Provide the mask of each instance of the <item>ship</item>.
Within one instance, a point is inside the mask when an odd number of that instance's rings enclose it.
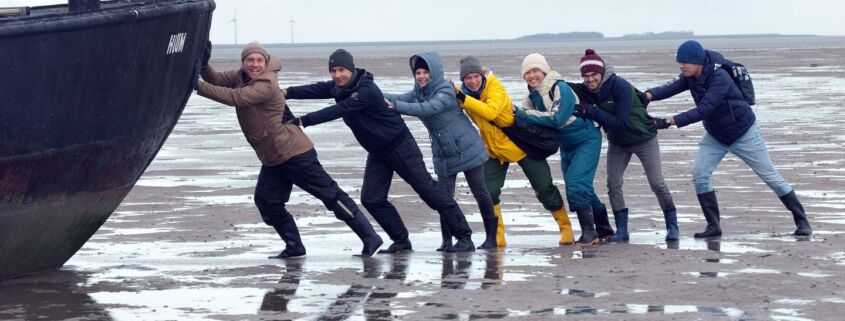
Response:
[[[66,4],[32,7],[0,8],[0,279],[7,279],[59,268],[72,257],[113,213],[152,161],[175,126],[191,94],[208,38],[215,2],[211,0],[177,0],[117,1],[71,0]]]

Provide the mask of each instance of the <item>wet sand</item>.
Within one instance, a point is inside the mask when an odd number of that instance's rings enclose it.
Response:
[[[692,186],[690,172],[702,125],[660,132],[664,174],[678,209],[681,241],[666,244],[662,215],[637,158],[632,161],[625,180],[626,203],[631,210],[631,243],[589,247],[559,246],[555,222],[536,200],[522,172],[513,165],[501,199],[509,246],[500,250],[446,255],[433,250],[439,245],[439,225],[435,211],[430,211],[405,183],[395,178],[390,196],[409,228],[415,251],[407,254],[352,257],[361,250],[359,240],[314,198],[295,188],[288,207],[296,218],[309,254],[304,259],[266,260],[284,247],[272,229],[263,224],[251,200],[259,164],[239,130],[233,109],[195,96],[159,155],[120,207],[92,239],[59,271],[0,283],[0,319],[149,320],[428,320],[546,319],[637,320],[838,320],[845,311],[845,234],[845,169],[843,165],[845,58],[841,55],[845,40],[794,49],[757,43],[742,50],[717,49],[750,67],[759,101],[754,108],[774,163],[800,196],[815,231],[808,240],[791,236],[795,224],[778,199],[737,157],[727,156],[713,176],[719,199],[724,237],[710,241],[691,238],[705,226]],[[305,129],[314,142],[324,167],[355,200],[359,199],[365,155],[341,120]],[[599,52],[621,75],[642,89],[658,85],[676,74],[672,47],[640,52],[630,48]],[[401,53],[376,58],[356,57],[356,64],[376,73],[376,82],[387,92],[408,91],[412,85],[406,56]],[[284,87],[328,78],[324,57],[294,57],[286,60],[280,82]],[[526,93],[517,72],[522,55],[486,53],[481,58],[501,77],[516,102]],[[484,239],[481,220],[465,182],[460,178],[456,197],[471,224],[477,245]],[[668,116],[692,107],[689,93],[649,106],[652,115]],[[571,81],[578,79],[575,68],[580,54],[547,54],[550,64]],[[430,154],[426,130],[415,118],[405,118],[426,155]],[[329,105],[329,101],[290,101],[291,108],[297,115]],[[603,154],[595,183],[597,194],[607,203]],[[448,76],[456,77],[459,55],[444,55]],[[557,156],[549,159],[557,187],[564,189]],[[238,65],[234,58],[216,55],[212,62],[221,69]]]

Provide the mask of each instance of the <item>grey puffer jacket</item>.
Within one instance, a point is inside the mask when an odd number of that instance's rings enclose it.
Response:
[[[413,67],[416,59],[423,59],[429,67],[430,81],[425,87],[421,87],[416,83],[412,91],[398,95],[387,94],[386,98],[392,102],[397,112],[401,114],[419,117],[428,130],[430,135],[435,173],[439,176],[450,176],[482,165],[488,158],[485,152],[483,143],[478,132],[459,106],[455,97],[454,89],[444,78],[441,56],[434,52],[423,52],[411,57],[409,63],[413,73]]]

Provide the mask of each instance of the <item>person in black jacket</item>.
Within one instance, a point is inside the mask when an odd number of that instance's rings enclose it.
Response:
[[[689,89],[696,105],[694,108],[676,115],[668,119],[654,118],[653,126],[659,130],[672,126],[683,127],[702,120],[706,131],[699,144],[699,148],[693,167],[693,181],[698,199],[707,222],[706,230],[693,236],[697,238],[721,236],[719,207],[711,180],[712,173],[728,151],[741,159],[775,192],[787,209],[791,212],[796,226],[795,235],[803,236],[810,235],[812,231],[803,208],[792,187],[780,174],[771,161],[753,111],[746,101],[728,73],[720,67],[725,61],[724,57],[717,52],[704,49],[698,41],[690,40],[680,45],[677,51],[676,59],[682,73],[667,84],[645,91],[649,101],[666,99]]]
[[[389,108],[380,89],[373,81],[373,75],[363,69],[355,68],[352,55],[343,49],[339,49],[330,55],[328,65],[332,80],[307,85],[290,87],[283,91],[287,99],[321,99],[334,98],[336,104],[288,121],[304,127],[315,125],[342,118],[358,141],[368,153],[360,201],[393,241],[393,245],[379,253],[392,253],[412,250],[407,230],[396,208],[388,201],[387,197],[394,172],[410,185],[430,208],[437,210],[446,223],[449,230],[458,240],[449,252],[475,251],[471,237],[471,230],[456,201],[433,179],[426,169],[421,152],[413,136],[399,114]]]

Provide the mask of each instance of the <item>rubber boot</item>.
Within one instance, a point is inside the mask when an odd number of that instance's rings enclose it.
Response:
[[[807,236],[812,234],[812,229],[809,223],[802,205],[793,191],[779,198],[789,211],[791,211],[797,229],[795,230],[794,235],[803,236]]]
[[[679,226],[678,228],[676,209],[672,209],[664,212],[664,216],[667,233],[665,239],[667,241],[675,241],[679,240]]]
[[[562,206],[561,208],[551,213],[554,218],[558,224],[561,236],[559,242],[559,244],[567,245],[572,244],[574,239],[572,229],[571,222],[568,216],[565,206]]]
[[[575,243],[575,245],[582,246],[594,245],[599,243],[599,239],[596,230],[591,206],[586,206],[576,211],[577,215],[581,229],[582,234],[579,238]]]
[[[703,232],[693,234],[695,238],[704,238],[721,236],[722,232],[720,228],[720,221],[718,204],[715,191],[705,193],[697,194],[697,197],[701,206],[704,216],[707,222],[707,226]]]
[[[387,249],[379,250],[378,253],[381,254],[388,254],[399,253],[403,252],[412,251],[412,246],[410,240],[407,239],[403,240],[394,241]]]
[[[383,244],[383,240],[374,230],[371,224],[361,212],[357,212],[352,218],[345,222],[356,235],[360,238],[363,243],[363,247],[360,256],[369,257],[376,253]]]
[[[593,207],[593,215],[595,221],[596,231],[600,240],[605,240],[614,235],[614,230],[610,224],[606,207],[603,203],[597,201]]]
[[[485,231],[486,236],[485,240],[477,249],[493,249],[497,247],[497,243],[498,219],[494,217],[492,218],[483,218],[483,223]]]
[[[476,250],[475,246],[470,236],[459,237],[457,242],[451,247],[445,250],[447,252],[471,252]]]
[[[440,221],[442,240],[441,246],[437,248],[436,251],[442,251],[446,250],[452,246],[452,236],[450,232],[447,224],[441,215]]]
[[[616,233],[610,238],[610,242],[629,242],[628,225],[628,217],[629,213],[627,208],[613,212],[616,228]]]
[[[497,218],[498,227],[496,231],[496,241],[497,247],[506,247],[505,232],[505,228],[502,217],[501,208],[499,204],[494,204],[494,212]]]
[[[291,217],[285,222],[279,225],[273,226],[276,231],[285,243],[286,245],[285,249],[278,254],[278,255],[267,257],[271,259],[280,259],[305,256],[306,252],[305,248],[301,240],[299,232],[294,219]]]

